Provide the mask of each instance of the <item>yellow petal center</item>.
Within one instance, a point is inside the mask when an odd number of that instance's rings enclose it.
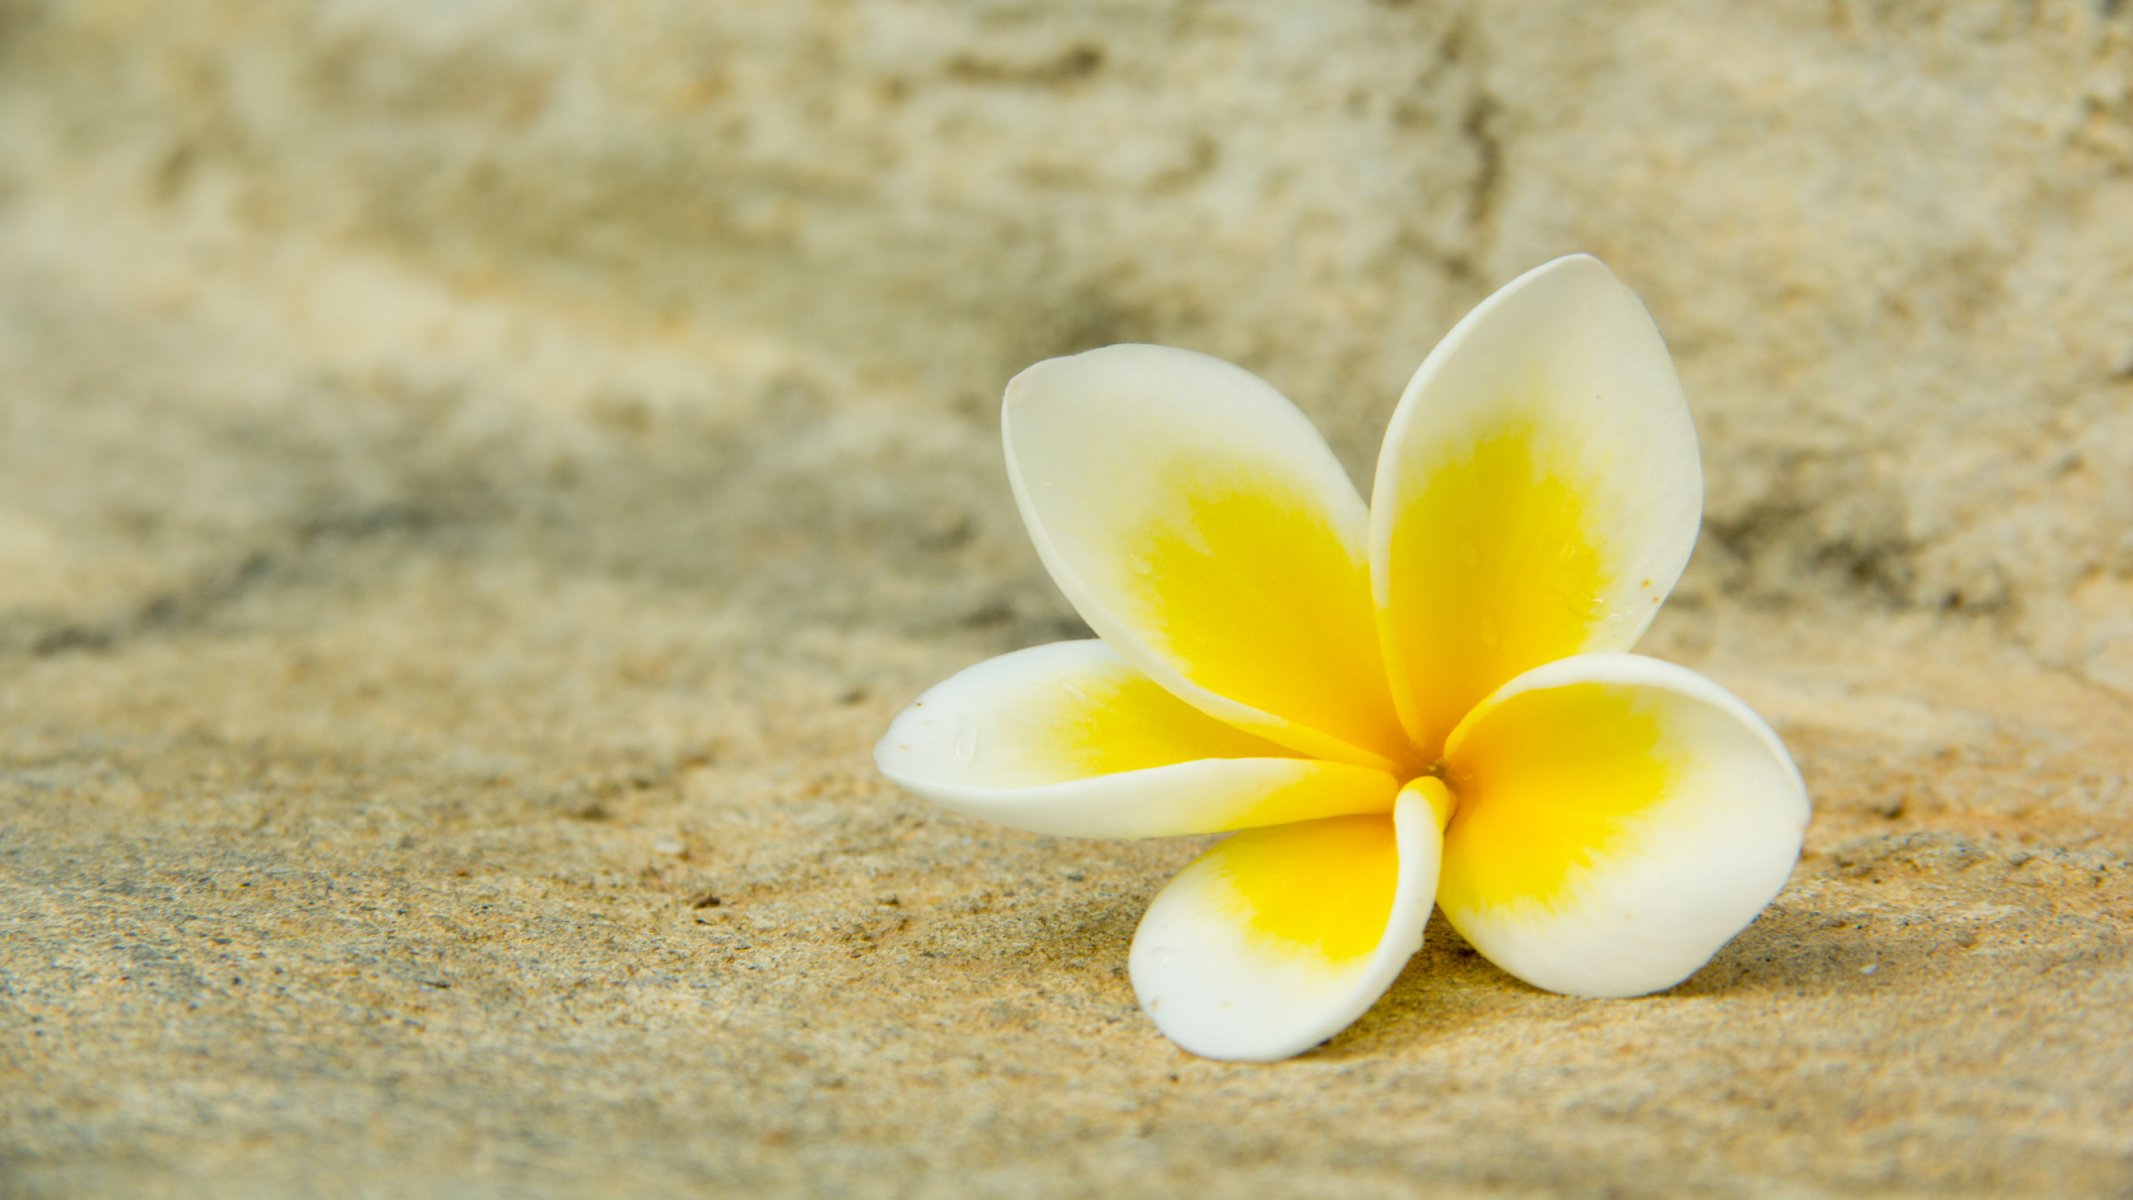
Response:
[[[1458,800],[1445,831],[1446,849],[1438,897],[1448,910],[1535,904],[1552,908],[1566,901],[1579,873],[1620,851],[1648,810],[1668,794],[1669,763],[1660,752],[1661,730],[1657,716],[1612,688],[1590,683],[1514,695],[1486,714],[1452,749],[1444,764],[1445,782]]]
[[[1386,599],[1386,619],[1397,624],[1393,642],[1402,648],[1411,728],[1421,749],[1433,753],[1467,712],[1492,691],[1526,669],[1579,652],[1605,615],[1606,569],[1599,546],[1594,545],[1585,495],[1540,448],[1532,422],[1501,424],[1472,443],[1471,452],[1415,479],[1400,503],[1392,550],[1393,562],[1433,564],[1434,569],[1397,571]]]
[[[1214,853],[1244,927],[1287,950],[1304,949],[1332,962],[1347,962],[1369,954],[1377,946],[1390,918],[1399,874],[1396,842],[1391,817],[1370,815],[1331,818],[1237,833],[1220,844]]]
[[[1412,754],[1395,714],[1376,634],[1366,561],[1352,555],[1326,527],[1314,505],[1263,480],[1209,476],[1185,462],[1169,468],[1177,477],[1168,489],[1182,501],[1142,527],[1112,587],[1139,607],[1134,621],[1173,661],[1188,664],[1190,681],[1219,695],[1277,714],[1397,764]]]

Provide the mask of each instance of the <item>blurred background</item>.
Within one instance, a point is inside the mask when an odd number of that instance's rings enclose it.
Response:
[[[0,1190],[446,1191],[703,1183],[875,1193],[1235,1185],[1279,1195],[1325,1177],[1392,1194],[1419,1169],[1480,1191],[1786,1180],[1803,1187],[2125,1188],[2133,1078],[2088,1022],[2133,996],[2124,916],[2133,825],[2118,742],[2133,697],[2133,12],[2113,0],[1888,4],[1003,3],[0,0],[0,1012]],[[1192,848],[1046,843],[926,812],[873,777],[866,749],[911,693],[982,655],[1078,632],[1022,535],[1001,471],[995,409],[1006,378],[1035,359],[1125,340],[1184,345],[1244,364],[1299,401],[1363,484],[1404,380],[1449,325],[1503,281],[1570,250],[1594,251],[1643,297],[1672,346],[1704,439],[1705,536],[1650,648],[1708,669],[1770,713],[1803,761],[1821,810],[1796,889],[1682,996],[1602,1011],[1526,991],[1470,957],[1442,927],[1380,1014],[1284,1076],[1182,1059],[1138,1020],[1120,968],[1140,904]],[[1509,1135],[1539,1104],[1560,1126]]]

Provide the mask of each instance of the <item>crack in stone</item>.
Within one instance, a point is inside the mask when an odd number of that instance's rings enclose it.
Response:
[[[1473,149],[1477,160],[1476,174],[1469,188],[1467,219],[1477,241],[1485,239],[1493,230],[1497,208],[1503,187],[1504,151],[1497,124],[1503,111],[1502,106],[1486,88],[1481,88],[1468,102],[1461,120],[1461,132]]]

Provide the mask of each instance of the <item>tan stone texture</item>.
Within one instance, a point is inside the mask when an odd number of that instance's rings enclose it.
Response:
[[[1109,3],[0,0],[0,1196],[980,1195],[2119,1195],[2133,1185],[2133,5],[2082,3]],[[871,771],[871,741],[914,692],[983,656],[1077,632],[1012,512],[994,423],[1001,384],[1033,359],[1119,340],[1190,345],[1258,370],[1303,404],[1361,480],[1406,373],[1465,308],[1523,269],[1574,248],[1599,252],[1646,300],[1675,349],[1703,437],[1710,499],[1698,558],[1645,648],[1704,670],[1766,712],[1797,754],[1818,806],[1805,858],[1773,908],[1684,986],[1640,1001],[1583,1001],[1535,992],[1476,957],[1442,924],[1382,1004],[1319,1051],[1273,1067],[1184,1056],[1138,1014],[1123,970],[1134,921],[1194,843],[1058,842],[971,823],[896,792]]]

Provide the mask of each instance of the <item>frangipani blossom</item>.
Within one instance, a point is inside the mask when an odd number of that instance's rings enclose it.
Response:
[[[1693,425],[1664,343],[1639,301],[1594,258],[1573,255],[1533,270],[1481,304],[1429,355],[1399,400],[1367,505],[1305,417],[1271,386],[1242,369],[1187,351],[1128,344],[1038,363],[1009,384],[1002,419],[1012,490],[1045,566],[1099,639],[1038,646],[978,664],[928,691],[894,721],[875,753],[882,772],[902,787],[964,813],[1051,835],[1131,837],[1228,833],[1160,891],[1137,930],[1129,961],[1134,991],[1159,1028],[1184,1049],[1213,1058],[1268,1061],[1299,1053],[1345,1028],[1379,998],[1418,947],[1433,903],[1481,955],[1536,987],[1582,996],[1629,996],[1665,989],[1690,976],[1772,900],[1797,860],[1809,809],[1802,781],[1777,736],[1741,702],[1690,669],[1629,653],[1687,562],[1700,522],[1701,474]]]

